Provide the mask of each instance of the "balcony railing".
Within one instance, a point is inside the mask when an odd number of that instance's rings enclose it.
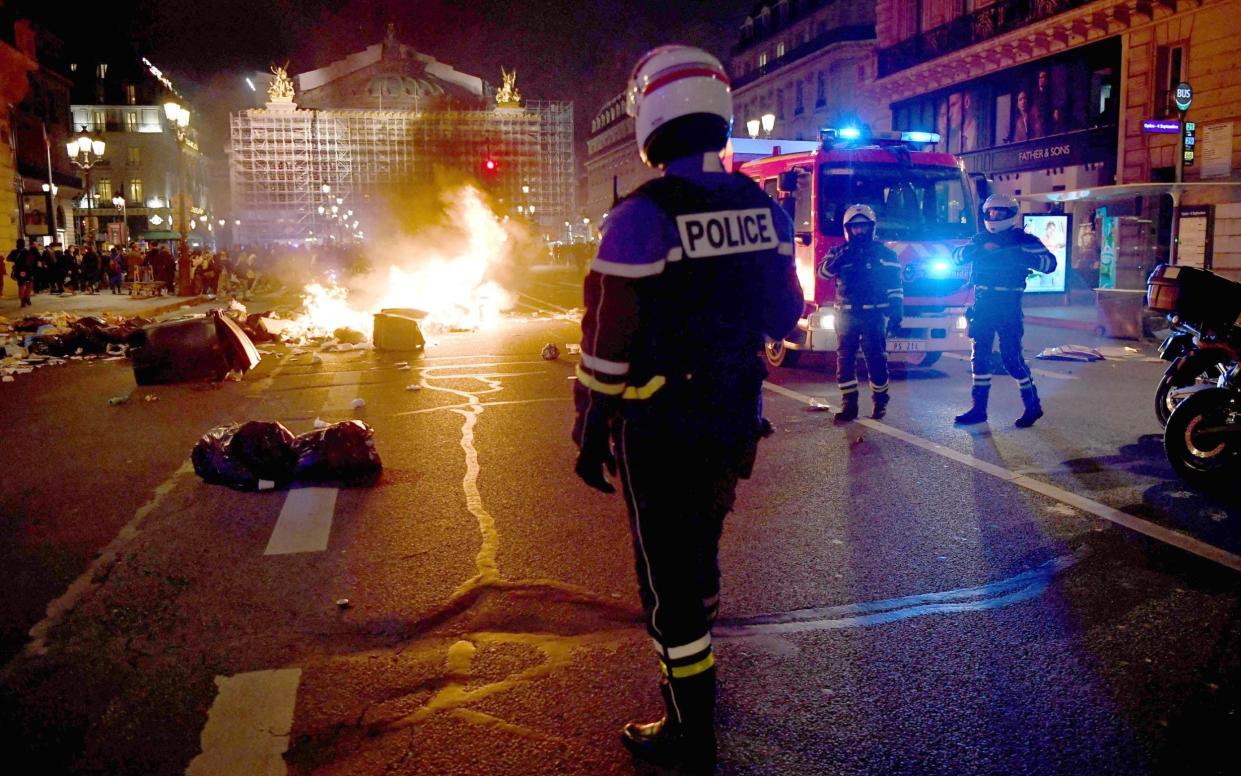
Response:
[[[874,40],[876,28],[872,25],[852,25],[835,28],[815,37],[804,43],[789,50],[782,56],[769,61],[765,66],[758,67],[742,76],[732,79],[732,88],[737,89],[755,81],[783,67],[836,43],[851,41],[861,41]]]
[[[970,14],[960,16],[947,23],[878,51],[879,76],[884,77],[972,45],[982,42],[1087,4],[1094,0],[999,0]]]

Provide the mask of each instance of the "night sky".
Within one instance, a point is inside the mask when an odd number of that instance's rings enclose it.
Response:
[[[310,70],[382,40],[387,22],[395,22],[400,40],[462,71],[498,84],[501,66],[518,71],[518,87],[526,98],[573,100],[580,165],[590,120],[604,102],[622,89],[634,61],[649,47],[673,41],[703,46],[724,60],[737,39],[739,25],[755,0],[670,0],[626,2],[619,0],[473,0],[139,0],[102,7],[89,24],[73,24],[74,30],[63,30],[63,22],[51,24],[78,49],[96,50],[112,41],[130,40],[196,100],[207,150],[222,148],[229,112],[248,104],[243,75],[291,59],[290,72]]]

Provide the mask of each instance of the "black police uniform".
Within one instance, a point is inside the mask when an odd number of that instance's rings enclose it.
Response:
[[[844,405],[841,415],[845,417],[856,416],[858,393],[856,366],[859,343],[864,354],[877,415],[881,417],[888,398],[888,371],[884,317],[889,317],[893,326],[898,326],[903,316],[903,288],[900,277],[900,265],[895,253],[874,239],[849,241],[832,249],[827,260],[819,267],[818,275],[826,279],[836,278],[836,330],[838,337],[837,364],[837,381]]]
[[[747,177],[725,173],[713,154],[669,162],[664,177],[647,182],[609,213],[598,254],[585,281],[581,360],[577,371],[575,440],[583,448],[577,472],[587,483],[607,491],[598,461],[611,437],[630,518],[637,576],[648,628],[666,680],[661,683],[669,722],[714,753],[715,681],[710,629],[719,606],[718,546],[725,516],[732,509],[737,481],[749,476],[759,440],[758,403],[766,370],[759,355],[764,335],[780,339],[793,328],[804,307],[793,263],[792,225],[786,213]],[[593,471],[583,471],[583,461],[594,461]]]
[[[957,264],[972,263],[971,280],[975,289],[975,302],[969,324],[969,332],[972,339],[973,409],[958,418],[958,422],[980,422],[986,419],[986,410],[991,382],[991,354],[994,341],[998,335],[1000,352],[1005,369],[1018,382],[1026,412],[1018,422],[1019,427],[1029,425],[1043,413],[1031,373],[1022,354],[1023,321],[1022,302],[1026,279],[1030,270],[1048,274],[1056,269],[1057,260],[1038,238],[1015,227],[996,233],[982,232],[956,251]]]

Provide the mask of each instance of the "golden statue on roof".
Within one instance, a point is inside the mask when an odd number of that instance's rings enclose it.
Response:
[[[519,107],[521,96],[515,85],[516,75],[516,71],[508,72],[501,66],[501,71],[503,80],[503,84],[496,94],[495,98],[498,106],[502,108],[514,108]]]
[[[274,76],[268,88],[269,100],[274,103],[292,103],[294,95],[294,88],[293,83],[287,72],[288,62],[283,66],[272,65],[271,70]]]

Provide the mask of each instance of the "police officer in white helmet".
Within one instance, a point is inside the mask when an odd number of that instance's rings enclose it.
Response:
[[[889,401],[886,333],[898,332],[903,316],[903,290],[898,259],[894,252],[875,239],[877,220],[874,210],[866,204],[855,204],[846,209],[842,219],[842,226],[846,242],[833,248],[818,271],[818,276],[836,281],[834,307],[837,315],[836,328],[838,336],[837,365],[837,384],[842,396],[842,409],[834,415],[837,421],[844,422],[857,419],[859,410],[859,388],[856,373],[859,344],[865,358],[873,400],[873,419],[883,418]]]
[[[661,666],[665,716],[651,723],[627,723],[622,732],[623,743],[640,759],[694,771],[709,771],[715,760],[715,674],[710,629],[719,607],[718,541],[739,480],[750,475],[760,433],[758,404],[765,370],[759,355],[764,335],[779,340],[795,326],[804,306],[793,263],[793,229],[787,214],[748,178],[724,171],[719,155],[729,139],[732,117],[729,79],[716,57],[687,46],[664,46],[647,53],[633,69],[627,99],[643,161],[665,173],[620,201],[606,219],[598,254],[585,281],[581,357],[574,388],[577,416],[572,435],[580,450],[575,473],[591,487],[613,493],[607,474],[619,472],[630,520],[638,582],[648,629]]]
[[[1006,370],[1018,383],[1025,411],[1014,423],[1019,428],[1031,427],[1044,413],[1032,376],[1022,354],[1023,321],[1022,302],[1026,279],[1030,272],[1050,273],[1056,269],[1057,260],[1038,238],[1019,228],[1019,204],[1013,197],[1002,194],[989,196],[982,207],[984,230],[956,252],[957,264],[972,264],[971,278],[975,291],[975,303],[969,316],[969,332],[973,342],[971,364],[973,381],[971,409],[955,417],[955,423],[965,425],[986,422],[991,378],[992,343],[998,338],[1001,357]]]

